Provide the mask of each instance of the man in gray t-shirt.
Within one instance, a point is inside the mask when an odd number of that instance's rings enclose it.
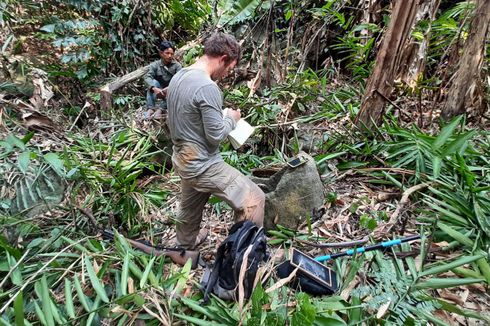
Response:
[[[191,249],[201,242],[198,236],[204,236],[199,231],[204,207],[211,194],[225,201],[235,210],[235,220],[249,219],[262,227],[264,213],[265,195],[257,185],[237,170],[224,162],[219,152],[219,145],[235,127],[237,122],[241,117],[239,110],[228,110],[225,117],[222,112],[223,101],[221,90],[214,81],[225,77],[236,65],[240,57],[240,46],[232,36],[222,33],[215,33],[204,42],[204,54],[192,66],[180,70],[170,81],[167,98],[168,116],[167,121],[174,146],[172,160],[174,168],[181,178],[181,195],[180,204],[177,214],[176,236],[178,244],[187,249]]]

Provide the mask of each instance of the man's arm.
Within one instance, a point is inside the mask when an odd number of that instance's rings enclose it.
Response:
[[[144,81],[148,88],[154,87],[156,86],[155,82],[157,82],[155,79],[157,67],[155,64],[156,63],[151,63],[148,72],[146,73],[144,77]]]
[[[228,136],[228,135],[236,126],[236,121],[238,121],[240,117],[239,113],[229,114],[223,118],[222,109],[222,102],[221,93],[216,86],[209,85],[202,88],[196,93],[196,103],[200,109],[206,138],[212,145],[217,145]]]

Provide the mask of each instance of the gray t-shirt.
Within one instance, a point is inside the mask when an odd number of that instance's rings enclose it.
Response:
[[[174,145],[172,160],[175,169],[183,179],[197,177],[213,164],[223,160],[219,152],[219,145],[236,126],[236,122],[229,116],[223,118],[222,107],[223,103],[222,94],[216,83],[202,70],[190,68],[184,68],[173,77],[169,85],[167,98],[168,112],[168,117],[167,121],[170,131],[171,138]]]

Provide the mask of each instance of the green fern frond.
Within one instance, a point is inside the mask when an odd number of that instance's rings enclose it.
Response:
[[[257,0],[241,0],[237,1],[229,0],[223,4],[223,13],[220,18],[218,22],[218,26],[224,26],[226,25],[231,26],[238,23],[242,22],[247,19],[250,18],[262,2],[263,1]]]

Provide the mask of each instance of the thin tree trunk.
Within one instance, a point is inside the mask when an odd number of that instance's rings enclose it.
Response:
[[[422,40],[417,40],[413,37],[410,37],[402,58],[400,61],[400,68],[397,75],[396,80],[400,80],[409,87],[414,88],[416,87],[418,79],[424,72],[428,47],[429,43],[431,28],[431,23],[434,19],[440,3],[440,0],[426,0],[421,2],[415,18],[414,26],[416,26],[420,21],[425,20],[429,22],[428,26],[424,33]]]
[[[470,27],[470,32],[466,40],[463,52],[458,69],[453,77],[453,81],[448,90],[448,95],[441,113],[441,117],[446,120],[456,115],[462,114],[466,112],[467,105],[473,103],[474,97],[478,95],[476,91],[480,78],[480,70],[485,54],[485,43],[490,21],[490,0],[477,0],[477,6]]]
[[[375,67],[368,81],[365,95],[355,122],[358,127],[363,128],[368,128],[375,124],[379,123],[384,113],[385,99],[390,97],[393,87],[394,81],[404,47],[411,31],[413,24],[420,2],[425,0],[414,1],[398,0],[395,4],[389,25],[377,55]]]

